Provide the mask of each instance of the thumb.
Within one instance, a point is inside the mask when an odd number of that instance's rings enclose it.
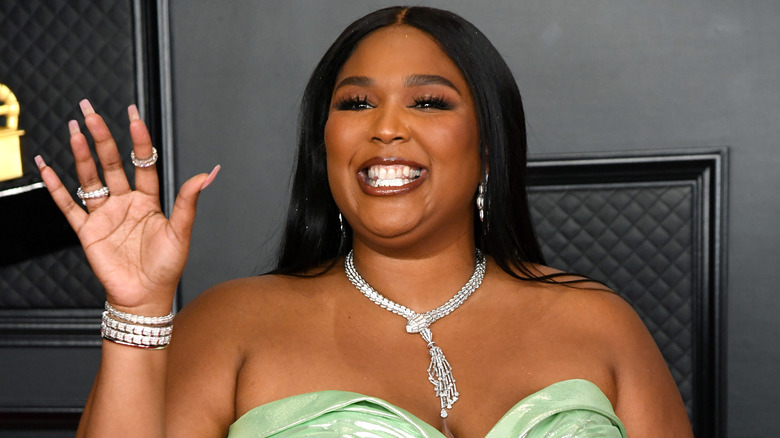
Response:
[[[215,178],[222,166],[218,165],[208,174],[200,174],[193,177],[188,180],[182,185],[176,198],[170,218],[170,223],[173,229],[179,237],[184,240],[188,240],[191,234],[194,222],[196,211],[196,206],[200,192],[206,188]]]

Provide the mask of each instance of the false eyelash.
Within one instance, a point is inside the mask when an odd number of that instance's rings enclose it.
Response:
[[[354,110],[352,111],[367,109],[373,107],[371,103],[368,102],[367,96],[353,95],[354,96],[344,97],[338,100],[334,107],[339,110]]]
[[[447,110],[453,107],[449,100],[442,96],[436,95],[427,95],[429,96],[418,97],[414,98],[414,106],[426,109],[430,109]]]

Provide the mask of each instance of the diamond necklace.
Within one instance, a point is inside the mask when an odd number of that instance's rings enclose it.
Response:
[[[408,320],[406,327],[407,333],[419,333],[427,344],[431,358],[431,362],[428,368],[428,379],[433,385],[436,396],[440,398],[441,408],[440,416],[445,419],[448,415],[447,411],[458,399],[459,394],[456,389],[455,380],[452,374],[452,369],[441,350],[432,340],[432,335],[429,326],[433,323],[454,311],[479,287],[484,277],[486,262],[480,251],[476,249],[476,261],[474,273],[464,287],[459,291],[447,302],[435,309],[430,310],[424,313],[418,313],[387,298],[371,287],[360,275],[354,266],[353,253],[351,249],[345,258],[345,272],[351,283],[365,296],[374,303],[387,310],[404,317]]]

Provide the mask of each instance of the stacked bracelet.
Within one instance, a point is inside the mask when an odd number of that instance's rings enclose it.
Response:
[[[115,343],[149,349],[161,349],[169,344],[173,325],[173,312],[165,316],[155,317],[150,317],[135,315],[119,311],[106,302],[104,311],[102,315],[101,332],[102,337]]]

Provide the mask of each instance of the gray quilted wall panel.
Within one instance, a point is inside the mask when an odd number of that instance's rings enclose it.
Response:
[[[122,153],[129,153],[129,138],[126,132],[126,107],[136,99],[132,1],[67,0],[63,1],[28,0],[0,2],[0,82],[10,87],[21,104],[20,129],[27,131],[22,141],[25,176],[23,183],[39,181],[32,157],[40,154],[57,170],[66,186],[73,191],[78,187],[68,143],[67,120],[79,118],[77,102],[88,97],[97,110],[105,117],[116,136]],[[24,260],[0,264],[0,306],[1,310],[97,308],[101,306],[103,291],[91,272],[80,248],[71,245],[57,248]],[[55,213],[49,220],[58,226],[62,221]],[[5,234],[1,239],[16,237]]]

